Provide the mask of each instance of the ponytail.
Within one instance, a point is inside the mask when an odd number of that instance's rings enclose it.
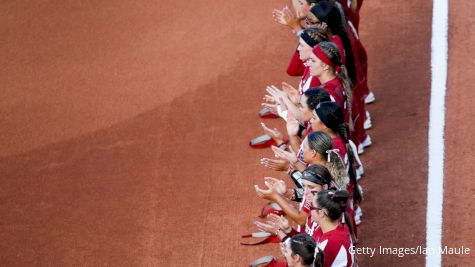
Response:
[[[352,102],[353,98],[352,87],[352,83],[348,76],[348,71],[345,65],[342,64],[341,56],[339,51],[337,47],[334,43],[328,42],[320,42],[319,46],[323,52],[327,57],[335,66],[339,67],[339,71],[336,71],[333,67],[334,73],[343,86],[344,91],[346,96],[346,104],[349,115],[349,120],[350,130],[353,130],[353,123],[351,113],[352,115]]]
[[[356,82],[356,72],[355,61],[352,48],[352,43],[348,32],[346,28],[346,22],[344,16],[336,4],[328,1],[321,1],[311,8],[310,12],[315,15],[318,20],[327,24],[330,29],[332,33],[340,37],[344,48],[346,61],[345,64],[348,69],[348,74],[352,82]]]
[[[327,161],[326,165],[333,177],[337,188],[342,189],[346,188],[346,183],[345,179],[347,175],[346,169],[344,165],[343,161],[339,155],[337,149],[329,149],[331,150],[327,150]]]
[[[348,157],[349,163],[348,176],[350,180],[354,186],[351,190],[354,194],[354,198],[355,202],[360,203],[362,198],[357,185],[356,174],[355,162],[356,162],[354,154],[348,138],[349,132],[347,127],[344,121],[344,115],[343,111],[339,105],[333,102],[324,102],[320,104],[315,109],[316,116],[317,115],[322,123],[333,132],[341,137],[345,144],[346,150]],[[333,162],[334,168],[338,168],[339,160],[334,156]],[[340,189],[345,183],[340,180],[341,179],[336,178],[337,184]],[[341,163],[346,172],[344,161],[340,159]],[[332,160],[332,156],[328,156],[328,160]]]
[[[317,246],[315,250],[314,260],[313,265],[313,267],[323,267],[324,265],[324,254],[323,250],[322,250]]]
[[[330,191],[328,190],[322,190],[317,193],[316,198],[316,202],[319,207],[327,211],[327,215],[331,220],[335,221],[339,219],[343,215],[347,225],[353,241],[355,243],[356,239],[355,238],[355,232],[353,228],[353,223],[350,217],[346,214],[347,203],[350,196],[349,192],[345,190]]]
[[[338,129],[338,135],[342,138],[345,143],[345,146],[347,151],[349,163],[349,168],[348,173],[351,183],[352,181],[353,187],[354,195],[353,197],[355,202],[357,203],[361,203],[362,199],[361,193],[358,186],[357,180],[357,176],[355,166],[355,157],[353,153],[353,150],[349,142],[347,126],[343,123],[344,124],[340,124],[340,126]]]

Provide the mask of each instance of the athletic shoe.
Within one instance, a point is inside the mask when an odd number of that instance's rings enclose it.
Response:
[[[366,96],[365,100],[365,104],[369,104],[374,102],[375,100],[375,96],[373,92],[371,90],[367,96]]]
[[[365,139],[362,143],[359,144],[358,149],[358,154],[360,155],[364,153],[364,149],[372,145],[372,143],[371,139],[369,135],[367,135]]]
[[[357,175],[356,179],[359,180],[361,179],[364,174],[364,168],[361,164],[356,170],[356,177]]]
[[[272,146],[272,145],[277,146],[277,144],[269,135],[265,134],[251,140],[249,143],[249,145],[253,148],[266,148]]]
[[[362,187],[360,187],[362,186],[358,184],[358,187],[361,197],[362,200],[364,197],[364,192]],[[358,207],[359,209],[359,206]]]
[[[365,113],[366,118],[370,120],[371,120],[371,113],[370,115],[369,111],[366,110]]]
[[[360,209],[359,205],[355,211],[355,223],[356,225],[360,225],[361,223],[361,219],[363,215],[361,208]]]
[[[372,122],[370,118],[369,117],[365,120],[364,125],[364,129],[367,130],[371,128],[372,128]]]

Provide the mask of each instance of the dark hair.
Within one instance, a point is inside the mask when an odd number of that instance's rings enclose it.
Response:
[[[328,59],[336,66],[340,66],[341,70],[338,72],[334,72],[337,77],[343,86],[344,91],[346,96],[346,104],[348,108],[348,113],[352,114],[352,101],[353,95],[351,82],[348,76],[346,66],[342,65],[341,56],[336,44],[329,42],[322,42],[317,46],[319,46]],[[352,120],[351,114],[350,116],[350,125],[352,125]]]
[[[324,190],[317,192],[316,197],[316,202],[319,208],[325,209],[327,211],[326,214],[332,221],[338,220],[345,211],[347,206],[347,202],[350,196],[349,192],[345,190],[341,189],[336,191]]]
[[[307,98],[307,99],[306,103],[311,110],[315,109],[320,103],[328,101],[332,101],[331,100],[329,93],[324,89],[319,87],[313,87],[304,92],[304,94]]]
[[[345,143],[349,161],[349,167],[348,174],[351,181],[354,186],[354,198],[355,202],[360,203],[362,199],[357,183],[356,174],[356,170],[354,165],[356,161],[350,144],[349,143],[348,133],[348,129],[344,121],[344,115],[343,111],[339,105],[334,102],[322,102],[317,107],[315,111],[323,123],[335,133],[341,137]]]
[[[309,5],[318,3],[318,2],[322,0],[306,0],[306,1],[308,4]]]
[[[310,164],[302,173],[302,179],[309,181],[316,184],[323,185],[327,185],[329,189],[330,187],[332,179],[333,180],[332,176],[326,167],[322,165],[318,164]]]
[[[310,12],[316,16],[320,22],[325,22],[333,34],[338,35],[342,41],[345,52],[346,60],[345,64],[348,69],[349,76],[354,83],[356,80],[356,73],[355,62],[353,53],[351,40],[348,32],[346,28],[346,22],[343,15],[338,7],[333,3],[329,1],[320,1],[310,9]]]
[[[296,234],[290,238],[290,247],[293,254],[295,254],[299,255],[301,259],[303,264],[308,265],[312,264],[314,261],[315,252],[316,244],[315,240],[310,235],[306,234]]]
[[[324,251],[322,250],[317,246],[315,250],[314,260],[313,265],[313,267],[323,267],[324,265]]]
[[[321,28],[321,27],[316,26],[312,26],[305,29],[304,28],[303,35],[304,33],[306,34],[318,44],[318,43],[322,42],[327,41],[329,40],[328,33],[326,30]]]
[[[326,210],[326,215],[333,221],[339,220],[343,213],[347,227],[348,226],[351,236],[352,240],[355,241],[355,237],[352,220],[351,219],[346,212],[347,204],[350,195],[348,191],[344,190],[330,191],[332,190],[322,190],[317,192],[315,198],[316,204],[317,202],[318,207]]]
[[[329,159],[325,165],[331,174],[335,183],[338,188],[346,188],[345,177],[347,176],[346,169],[342,160],[338,154],[332,150],[333,148],[333,142],[330,136],[322,131],[316,131],[311,133],[307,136],[307,140],[309,147],[317,153],[321,158],[325,159]]]

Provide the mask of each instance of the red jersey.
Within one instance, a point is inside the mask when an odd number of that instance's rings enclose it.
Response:
[[[347,112],[347,108],[345,103],[346,101],[346,95],[345,95],[343,86],[339,80],[339,79],[335,77],[335,78],[325,83],[321,84],[321,87],[325,89],[330,95],[333,101],[337,103],[345,112]]]
[[[337,46],[340,53],[342,63],[345,64],[346,60],[346,56],[343,44],[340,37],[336,35],[329,37],[329,41],[333,43]]]
[[[318,226],[318,224],[312,220],[311,215],[310,206],[311,208],[311,203],[309,203],[304,199],[302,203],[301,210],[301,211],[306,213],[307,214],[308,214],[307,220],[305,226],[306,227],[300,227],[300,233],[306,233],[311,236],[313,236],[314,232]]]
[[[359,21],[360,20],[359,11],[362,5],[363,1],[364,0],[358,0],[357,2],[357,6],[356,10],[352,10],[351,7],[351,0],[339,0],[337,1],[341,4],[346,18],[351,21],[357,31],[358,31]]]
[[[299,92],[301,95],[310,88],[316,87],[321,85],[321,84],[318,78],[315,77],[310,75],[310,71],[309,67],[305,67],[304,73],[301,80],[299,84]]]
[[[306,67],[300,59],[299,51],[297,50],[296,50],[293,55],[287,69],[287,74],[291,76],[302,76]]]
[[[353,246],[350,233],[348,229],[344,224],[340,223],[336,229],[323,233],[321,228],[319,227],[315,230],[313,236],[316,242],[318,247],[324,251],[324,267],[351,267],[356,266],[355,261],[354,255],[350,253],[350,247]]]

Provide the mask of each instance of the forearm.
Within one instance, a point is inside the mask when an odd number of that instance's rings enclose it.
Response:
[[[299,151],[301,143],[301,141],[299,137],[295,135],[289,135],[289,144],[292,148],[295,151]]]
[[[303,121],[303,114],[301,110],[291,101],[287,98],[285,98],[283,99],[285,106],[286,104],[289,113],[294,116],[294,118],[301,122]]]
[[[280,195],[276,195],[276,197],[272,200],[275,202],[280,206],[287,216],[293,220],[298,224],[301,225],[305,224],[306,220],[307,220],[308,214],[305,213],[300,211],[293,206],[284,199],[284,197]]]

